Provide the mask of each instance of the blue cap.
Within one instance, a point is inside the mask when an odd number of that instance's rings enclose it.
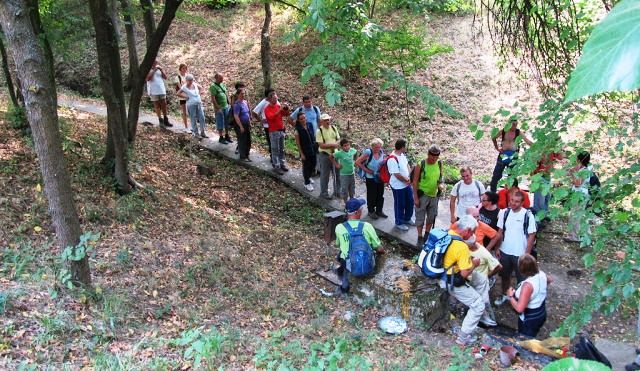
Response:
[[[354,198],[350,198],[346,203],[346,207],[345,205],[346,212],[350,214],[354,213],[359,210],[362,206],[366,204],[366,201],[362,199]]]

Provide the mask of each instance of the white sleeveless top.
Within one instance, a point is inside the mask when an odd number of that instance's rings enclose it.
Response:
[[[533,289],[527,308],[532,309],[539,308],[542,304],[546,298],[547,294],[547,277],[545,273],[539,270],[539,273],[526,279],[517,289],[515,295],[516,297],[520,298],[521,290],[524,282],[528,282],[533,288]]]

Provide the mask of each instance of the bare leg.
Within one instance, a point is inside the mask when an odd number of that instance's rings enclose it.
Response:
[[[181,104],[181,110],[183,123],[185,128],[188,128],[187,123],[187,119],[186,104]]]

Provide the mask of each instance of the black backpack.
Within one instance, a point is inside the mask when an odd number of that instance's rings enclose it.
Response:
[[[587,336],[583,335],[579,335],[578,341],[573,348],[573,352],[576,358],[586,360],[591,360],[599,362],[605,365],[610,368],[612,367],[610,362],[605,355],[600,352],[590,340]]]

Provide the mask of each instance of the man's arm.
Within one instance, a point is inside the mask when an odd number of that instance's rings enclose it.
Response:
[[[457,196],[451,195],[450,200],[450,206],[449,204],[450,209],[451,223],[455,222],[456,220],[456,204]]]
[[[536,233],[530,233],[527,238],[527,243],[526,252],[527,254],[531,254],[532,249],[536,238]]]
[[[494,238],[492,238],[490,242],[487,246],[486,248],[488,251],[492,251],[495,246],[502,240],[503,236],[503,230],[501,227],[496,234]],[[500,250],[496,250],[496,256],[498,256],[498,251]]]
[[[466,279],[471,275],[473,271],[480,263],[480,259],[478,258],[472,258],[471,261],[472,261],[472,265],[471,268],[462,270],[459,272],[462,277]]]
[[[148,81],[152,80],[153,76],[154,72],[155,74],[156,68],[152,68],[148,73],[146,77],[147,82]]]
[[[414,169],[412,185],[413,191],[414,202],[417,208],[418,206],[419,208],[418,186],[418,181],[419,175],[421,171],[421,167],[420,162],[417,163]]]
[[[217,102],[215,94],[215,89],[212,84],[212,86],[210,88],[211,101],[214,106],[215,111],[219,111],[220,110],[220,106]]]
[[[297,133],[297,129],[294,136],[296,143],[300,156],[301,160],[304,161],[305,159],[302,149],[298,132]]]
[[[501,152],[501,148],[498,146],[497,139],[499,137],[503,134],[503,130],[500,130],[496,135],[492,137],[492,141],[494,145],[494,148],[499,152]]]

